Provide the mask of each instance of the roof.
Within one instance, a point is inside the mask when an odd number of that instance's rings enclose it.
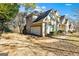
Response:
[[[64,16],[66,15],[64,15],[60,17],[60,22],[62,23],[65,17],[65,21],[64,24],[66,24],[68,20],[69,19]]]
[[[36,20],[33,22],[36,22],[40,20],[45,18],[50,12],[52,9],[49,10],[40,14]]]
[[[64,22],[63,21],[65,17],[65,15],[64,15],[60,17],[60,22]]]
[[[64,15],[60,17],[60,19],[64,19],[65,17],[65,15]]]

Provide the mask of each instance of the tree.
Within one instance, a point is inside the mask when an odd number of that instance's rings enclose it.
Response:
[[[0,28],[3,27],[4,27],[4,23],[13,19],[13,17],[14,19],[17,14],[19,10],[20,5],[22,5],[27,9],[31,8],[35,8],[35,4],[33,3],[26,3],[20,4],[22,3],[18,4],[20,3],[1,3],[0,6],[0,23],[1,27]]]
[[[25,17],[27,13],[31,13],[32,10],[33,9],[37,6],[36,5],[35,3],[25,3],[23,4],[19,4],[22,5],[25,7],[25,12],[26,10],[25,14],[23,13],[19,13],[20,17],[19,18],[19,23],[18,21],[19,25],[18,24],[20,32],[21,33],[26,32],[26,24],[21,22],[26,22],[25,18],[24,20],[24,15]],[[29,11],[30,9],[31,11]],[[22,15],[23,15],[23,16],[22,17]],[[25,25],[24,26],[24,24],[25,24]]]
[[[26,9],[30,8],[32,8],[30,7],[35,8],[35,4],[33,3],[26,3],[22,4],[12,3],[3,3],[5,4],[1,3],[0,6],[0,19],[9,20],[10,20],[15,17],[19,10],[19,6],[22,5],[24,5]]]
[[[0,4],[0,19],[2,19],[6,21],[10,20],[15,17],[19,10],[19,5],[15,3],[14,4],[8,3],[9,4],[4,3],[6,4]]]
[[[1,3],[0,6],[0,27],[1,25],[0,29],[3,31],[5,27],[4,25],[6,21],[8,21],[14,18],[18,12],[19,10],[19,5],[15,3],[10,4],[12,3],[5,4],[7,3]]]
[[[36,7],[36,4],[34,3],[25,3],[21,4],[26,7],[25,8],[26,10],[30,8],[32,8],[32,9]]]

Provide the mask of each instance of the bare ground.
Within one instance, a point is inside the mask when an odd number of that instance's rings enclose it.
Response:
[[[71,35],[70,33],[70,35],[60,36],[45,37],[40,37],[29,35],[25,35],[14,33],[5,33],[1,35],[0,38],[0,55],[3,56],[1,55],[6,56],[75,56],[79,55],[79,37],[78,33],[76,34]]]

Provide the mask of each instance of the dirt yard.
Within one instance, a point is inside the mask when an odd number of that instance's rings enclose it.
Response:
[[[5,33],[1,35],[0,38],[0,56],[77,56],[78,55],[79,57],[79,33],[70,34],[59,36],[45,37],[40,37],[29,35],[25,35],[14,33]]]

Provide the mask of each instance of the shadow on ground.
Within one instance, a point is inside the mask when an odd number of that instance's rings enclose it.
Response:
[[[0,53],[0,56],[8,56],[8,53]]]

